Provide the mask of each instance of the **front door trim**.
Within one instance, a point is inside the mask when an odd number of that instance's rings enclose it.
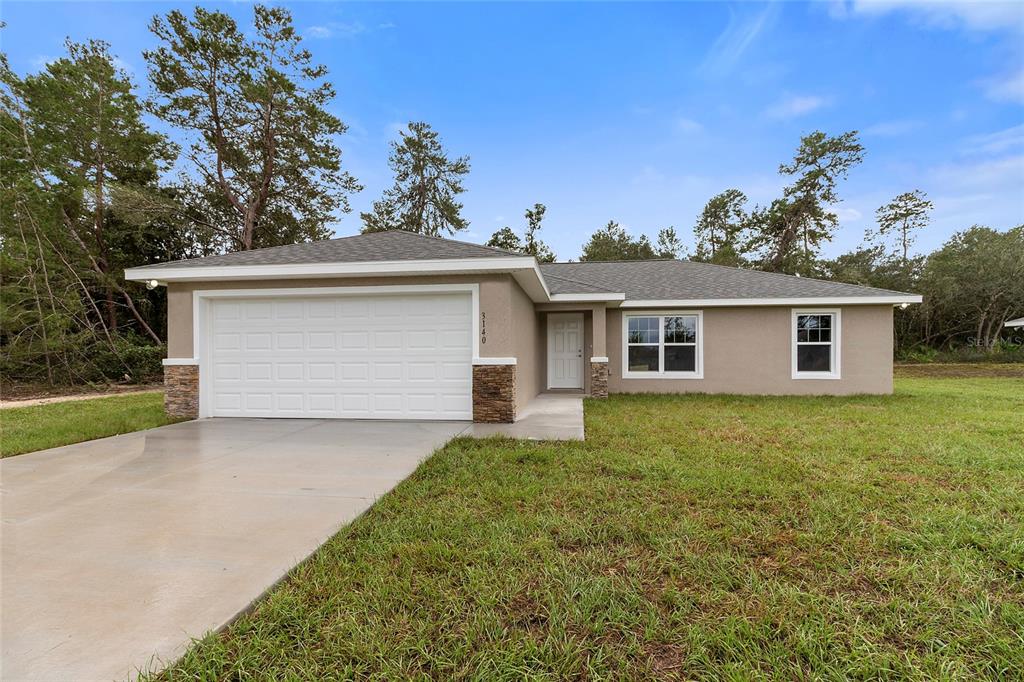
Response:
[[[583,360],[584,342],[584,313],[548,313],[547,318],[547,380],[546,384],[548,389],[575,389],[582,390],[584,386],[584,364]],[[576,350],[555,354],[555,321],[560,320],[579,320],[579,346]],[[573,354],[576,356],[576,362],[578,363],[577,380],[574,385],[570,382],[555,380],[556,359],[573,359],[568,356]]]

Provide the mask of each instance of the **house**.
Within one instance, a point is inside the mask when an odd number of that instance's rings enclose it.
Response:
[[[1004,328],[1020,328],[1024,327],[1024,317],[1012,319],[1004,323]]]
[[[168,287],[168,357],[165,361],[166,407],[171,414],[190,417],[281,417],[511,421],[527,402],[544,391],[577,391],[595,397],[634,392],[688,392],[758,394],[884,394],[892,391],[893,306],[921,302],[918,295],[714,265],[672,260],[540,264],[532,257],[474,244],[392,231],[151,265],[127,270],[125,278]]]

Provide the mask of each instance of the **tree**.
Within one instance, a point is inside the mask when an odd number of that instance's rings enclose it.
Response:
[[[151,21],[150,29],[161,43],[156,49],[144,52],[156,97],[149,105],[156,116],[187,134],[191,141],[186,154],[190,173],[183,178],[187,194],[196,202],[185,216],[198,220],[201,227],[217,234],[229,250],[239,250],[327,238],[332,232],[328,226],[338,211],[349,212],[348,194],[361,189],[353,177],[341,169],[341,153],[335,139],[348,128],[326,108],[336,96],[324,66],[314,64],[310,53],[302,47],[288,10],[255,5],[252,31],[247,35],[228,14],[196,7],[191,18],[176,9]]]
[[[801,143],[791,163],[780,165],[779,170],[783,175],[798,176],[795,182],[784,190],[784,196],[798,208],[793,217],[798,218],[803,249],[806,255],[815,252],[821,242],[831,240],[839,218],[829,208],[840,201],[836,189],[838,180],[846,177],[851,169],[863,160],[864,148],[860,145],[856,131],[851,131],[832,138],[819,130],[801,138]]]
[[[556,258],[554,253],[538,236],[546,209],[544,204],[536,203],[533,208],[525,210],[525,217],[527,221],[527,226],[524,237],[525,254],[533,255],[539,262],[553,262]]]
[[[924,296],[927,319],[922,338],[923,343],[963,341],[986,350],[992,350],[1000,336],[1004,323],[1024,311],[1024,225],[1002,232],[978,225],[956,234],[939,249],[928,256],[921,277],[921,290]]]
[[[642,260],[656,258],[656,254],[648,238],[643,234],[634,241],[618,223],[612,220],[603,228],[596,231],[585,244],[580,261]]]
[[[739,265],[742,260],[740,253],[739,237],[747,225],[748,217],[745,207],[747,196],[738,189],[728,189],[709,200],[702,211],[694,228],[694,234],[697,245],[696,260],[733,266]]]
[[[496,231],[485,245],[534,256],[539,262],[553,262],[556,258],[554,252],[537,236],[546,210],[544,204],[536,203],[533,208],[525,211],[527,226],[522,240],[510,227],[506,226]]]
[[[505,226],[496,231],[486,243],[486,246],[497,248],[518,253],[524,253],[524,247],[522,241],[518,235],[513,231],[511,227]]]
[[[118,189],[132,187],[136,192],[154,189],[158,174],[173,157],[173,149],[163,137],[149,130],[142,121],[142,109],[127,75],[116,67],[108,45],[98,40],[82,44],[67,41],[68,56],[49,63],[44,71],[18,82],[10,81],[12,92],[24,99],[21,142],[30,161],[36,186],[58,202],[62,234],[48,234],[52,248],[58,249],[89,272],[90,280],[103,292],[103,323],[109,331],[116,329],[118,300],[127,307],[142,331],[158,344],[161,340],[137,307],[132,293],[121,283],[121,270],[127,264],[112,251],[113,230],[131,228],[116,221]]]
[[[364,233],[396,229],[432,236],[451,235],[467,228],[470,223],[461,216],[462,205],[455,198],[464,191],[463,178],[470,171],[469,158],[465,156],[450,160],[436,132],[425,122],[409,122],[407,131],[401,131],[399,140],[393,142],[389,165],[396,175],[394,185],[385,191],[382,198],[374,203],[372,212],[361,214]]]
[[[759,253],[761,268],[771,271],[806,274],[816,271],[816,261],[821,244],[830,241],[838,224],[838,217],[831,208],[840,201],[837,191],[838,181],[846,177],[851,169],[862,161],[864,151],[854,130],[832,138],[819,130],[801,138],[801,143],[792,161],[779,167],[780,174],[797,178],[784,191],[783,196],[765,208],[757,208],[752,212],[749,223],[752,235],[746,246]]]
[[[900,194],[887,204],[877,209],[876,218],[878,225],[876,236],[880,239],[885,239],[894,234],[902,252],[902,258],[905,263],[908,259],[908,252],[915,239],[914,232],[924,228],[930,222],[929,211],[933,210],[933,205],[924,192],[916,190]],[[868,234],[866,238],[871,239],[872,235]]]
[[[147,129],[141,118],[142,109],[127,75],[117,67],[107,45],[96,40],[83,44],[67,42],[67,56],[47,64],[41,72],[21,78],[12,72],[5,55],[0,55],[0,280],[4,294],[0,326],[0,372],[10,379],[62,383],[144,377],[145,373],[159,372],[161,325],[156,309],[162,304],[163,292],[144,292],[140,286],[123,283],[122,268],[146,261],[150,226],[123,220],[130,198],[156,193],[159,173],[173,158],[174,148],[161,136]]]
[[[658,236],[656,249],[658,258],[667,259],[677,259],[684,256],[685,249],[674,228],[670,226],[659,231]]]

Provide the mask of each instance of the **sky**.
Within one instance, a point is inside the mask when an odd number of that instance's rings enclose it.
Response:
[[[793,154],[802,135],[818,129],[830,134],[859,130],[866,158],[840,186],[840,229],[822,253],[830,257],[857,247],[874,224],[875,210],[900,192],[923,189],[935,204],[931,224],[918,240],[916,251],[930,252],[957,231],[978,223],[1001,229],[1024,223],[1024,3],[837,0],[833,2],[525,3],[372,3],[285,2],[315,59],[326,65],[339,96],[330,107],[350,128],[340,139],[344,165],[365,187],[334,227],[338,237],[359,232],[359,211],[368,209],[393,179],[387,164],[389,143],[408,120],[430,122],[452,155],[469,155],[472,169],[461,197],[470,227],[459,238],[480,243],[505,224],[522,231],[524,210],[539,201],[548,207],[542,236],[562,259],[577,258],[589,235],[613,218],[634,235],[656,236],[659,229],[673,225],[692,251],[692,227],[706,200],[727,188],[739,188],[755,203],[769,203],[787,182],[776,172]],[[63,40],[104,39],[144,94],[148,88],[143,50],[156,45],[147,27],[151,17],[177,7],[188,11],[195,3],[149,2],[4,2],[0,6],[2,48],[18,73],[36,72],[64,52]],[[245,2],[201,3],[233,15],[243,27],[251,22],[252,8]]]

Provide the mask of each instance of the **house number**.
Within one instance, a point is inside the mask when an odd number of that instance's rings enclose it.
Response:
[[[480,340],[481,344],[486,344],[486,333],[487,335],[486,326],[486,313],[481,311],[481,333]]]

